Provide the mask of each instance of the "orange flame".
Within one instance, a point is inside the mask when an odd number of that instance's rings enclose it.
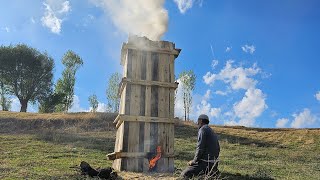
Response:
[[[161,146],[157,146],[157,155],[149,161],[149,169],[150,169],[154,168],[157,162],[161,157]]]

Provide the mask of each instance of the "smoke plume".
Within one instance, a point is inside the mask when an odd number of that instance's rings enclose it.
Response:
[[[164,9],[164,0],[95,0],[98,1],[100,6],[102,6],[111,18],[115,26],[121,31],[129,34],[133,34],[141,36],[145,36],[152,40],[160,40],[161,36],[167,31],[168,21],[168,13],[166,9]]]

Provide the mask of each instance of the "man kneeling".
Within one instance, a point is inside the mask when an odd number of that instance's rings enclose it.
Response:
[[[188,179],[197,176],[205,174],[211,176],[215,176],[219,173],[218,168],[218,159],[220,151],[220,147],[217,136],[212,129],[208,126],[209,122],[209,119],[207,115],[203,114],[199,116],[198,121],[198,129],[199,127],[198,135],[198,139],[197,146],[194,158],[192,161],[188,162],[188,167],[183,171],[181,175],[184,179]]]

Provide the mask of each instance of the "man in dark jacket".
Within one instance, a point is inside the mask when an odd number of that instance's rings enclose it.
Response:
[[[188,163],[189,166],[182,172],[181,176],[186,179],[192,178],[192,177],[204,174],[215,176],[219,173],[218,168],[218,159],[220,151],[220,147],[217,136],[212,129],[208,126],[209,122],[209,119],[207,115],[203,114],[199,116],[198,121],[198,125],[199,129],[198,134],[198,139],[196,151],[195,155],[193,160]]]

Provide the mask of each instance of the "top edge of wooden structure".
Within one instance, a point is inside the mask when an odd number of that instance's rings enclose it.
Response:
[[[121,51],[121,65],[123,65],[125,61],[126,53],[127,50],[130,49],[142,51],[146,51],[150,52],[161,53],[165,54],[174,55],[176,59],[178,57],[181,51],[181,49],[177,48],[175,48],[175,43],[167,41],[154,41],[150,40],[146,37],[142,37],[131,35],[130,35],[127,43],[123,43]]]

